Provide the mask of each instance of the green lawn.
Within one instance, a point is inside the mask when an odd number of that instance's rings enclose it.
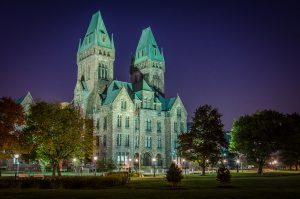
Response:
[[[208,198],[212,199],[217,198],[245,199],[250,198],[270,198],[274,199],[279,198],[300,198],[300,173],[290,172],[271,172],[259,177],[253,173],[243,173],[237,174],[233,173],[232,180],[229,187],[226,188],[218,186],[221,184],[216,181],[214,173],[208,176],[191,175],[186,176],[180,186],[178,190],[171,190],[164,178],[160,176],[155,178],[151,177],[139,178],[133,178],[130,184],[122,187],[115,187],[107,189],[95,190],[42,190],[30,189],[26,190],[16,189],[11,190],[5,189],[0,190],[0,195],[1,199],[16,198],[39,198],[43,199],[52,198],[104,198],[108,199],[113,198],[149,198],[153,199],[164,198],[168,199],[187,198]]]

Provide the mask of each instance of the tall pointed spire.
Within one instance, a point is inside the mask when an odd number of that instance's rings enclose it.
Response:
[[[100,11],[99,11],[92,15],[92,17],[91,20],[84,38],[80,47],[79,52],[81,52],[93,46],[93,45],[97,45],[99,46],[108,48],[113,49],[113,48],[109,35],[107,31],[103,20],[101,15]]]
[[[139,63],[139,62],[143,61],[148,58],[149,59],[159,61],[164,61],[164,59],[159,49],[153,34],[151,28],[152,27],[145,28],[142,32],[138,45],[136,49],[135,58],[135,63]]]

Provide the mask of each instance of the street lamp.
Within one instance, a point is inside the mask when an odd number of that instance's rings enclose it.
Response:
[[[129,159],[129,173],[131,173],[131,163],[132,159],[130,157]]]
[[[237,173],[239,173],[239,168],[240,160],[238,159],[237,158],[236,163]]]
[[[96,176],[97,168],[97,164],[96,166],[98,157],[96,156],[93,157],[94,161],[94,173],[95,171],[94,175]]]
[[[72,162],[73,160],[74,171],[76,174],[76,165],[75,164],[77,160],[78,159],[74,158],[73,158]]]
[[[185,159],[182,159],[184,171],[186,176],[186,168]]]
[[[155,169],[156,158],[152,158],[152,163],[154,171],[153,175],[154,173],[153,177],[155,177],[155,171],[156,167]]]
[[[16,169],[16,177],[18,175],[19,171],[19,160],[18,160],[20,155],[18,154],[14,154],[14,158],[16,159],[17,168]]]

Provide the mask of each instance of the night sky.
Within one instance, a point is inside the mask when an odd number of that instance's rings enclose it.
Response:
[[[159,47],[163,47],[166,64],[166,96],[170,97],[180,95],[188,111],[190,120],[196,107],[207,103],[218,108],[223,115],[223,121],[227,130],[230,129],[233,119],[247,113],[252,113],[260,109],[274,109],[284,113],[300,112],[300,1],[281,1],[214,1],[210,0],[204,1],[124,1],[105,0],[59,1],[19,1],[7,0],[0,3],[0,46],[1,50],[0,69],[0,96],[9,96],[16,98],[30,91],[34,97],[50,101],[72,101],[76,79],[77,68],[76,63],[76,55],[79,38],[84,36],[93,13],[100,10],[109,34],[114,33],[114,38],[116,51],[115,72],[115,79],[129,82],[129,66],[131,53],[135,51],[142,29],[151,26]]]

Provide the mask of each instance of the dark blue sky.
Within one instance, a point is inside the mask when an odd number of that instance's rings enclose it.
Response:
[[[295,1],[246,1],[215,1],[211,0],[203,1],[120,1],[111,0],[53,1],[21,1],[8,0],[1,2],[0,13],[0,46],[1,50],[0,69],[0,96],[11,96],[16,98],[30,91],[34,97],[50,101],[56,100],[63,101],[71,101],[76,80],[77,67],[76,62],[76,54],[79,38],[84,36],[93,13],[100,10],[109,33],[114,33],[116,51],[115,74],[117,80],[129,81],[129,71],[130,55],[135,49],[142,29],[151,26],[158,45],[163,48],[166,62],[166,93],[168,97],[174,96],[179,93],[191,117],[196,107],[206,103],[217,107],[222,114],[226,129],[230,129],[233,119],[243,114],[266,108],[274,109],[283,112],[300,112],[300,4]]]

